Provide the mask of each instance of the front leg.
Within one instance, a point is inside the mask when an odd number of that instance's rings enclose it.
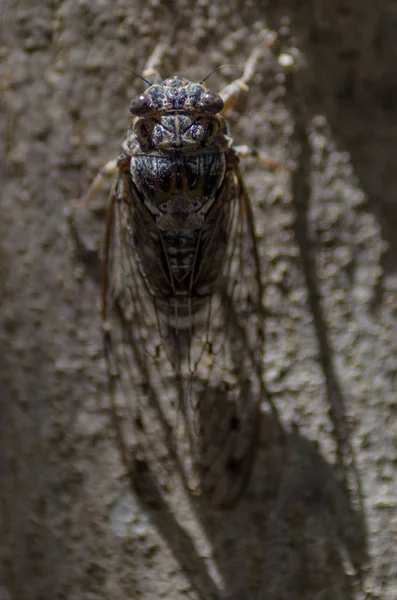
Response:
[[[151,85],[155,83],[159,83],[162,81],[160,73],[158,69],[162,61],[164,55],[167,49],[167,45],[164,43],[159,43],[155,48],[152,54],[149,58],[142,74],[144,79]]]
[[[243,73],[241,77],[235,80],[223,88],[219,93],[224,102],[224,108],[220,114],[224,114],[230,111],[237,104],[243,94],[244,95],[249,89],[248,83],[249,84],[256,72],[257,65],[260,59],[268,48],[269,48],[274,44],[276,37],[275,33],[267,32],[264,40],[257,46],[254,49],[246,61]]]
[[[276,37],[275,33],[267,32],[265,38],[259,45],[255,47],[245,64],[244,70],[242,76],[229,84],[219,92],[224,102],[224,107],[220,114],[225,114],[235,107],[238,102],[243,95],[248,92],[249,88],[248,84],[254,77],[258,63],[265,51],[274,44]],[[297,167],[293,161],[281,162],[277,160],[273,159],[262,152],[251,148],[245,145],[232,148],[239,157],[253,157],[265,164],[271,169],[285,168],[289,170],[293,170]]]
[[[233,147],[234,152],[241,158],[252,157],[257,159],[262,163],[267,165],[270,169],[275,170],[279,168],[284,168],[288,170],[293,171],[296,167],[296,163],[293,161],[289,161],[281,162],[277,160],[273,159],[268,156],[263,152],[253,149],[246,145],[242,145]]]

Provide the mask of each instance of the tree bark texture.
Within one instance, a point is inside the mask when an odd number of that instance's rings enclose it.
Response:
[[[396,8],[390,0],[283,1],[89,0],[2,0],[0,46],[0,170],[0,596],[1,600],[110,599],[350,600],[397,599],[397,231]],[[64,209],[83,194],[100,166],[117,155],[128,123],[128,100],[146,86],[126,68],[141,73],[157,42],[171,40],[162,70],[164,77],[177,74],[198,82],[222,64],[206,84],[215,91],[239,75],[262,28],[278,32],[276,45],[266,53],[246,97],[230,117],[234,139],[281,160],[295,159],[296,170],[270,172],[249,158],[242,168],[250,192],[265,271],[267,305],[266,380],[287,435],[281,444],[270,416],[263,414],[262,443],[248,490],[235,508],[221,511],[205,506],[189,507],[184,501],[167,504],[160,497],[146,499],[143,473],[136,490],[131,489],[119,455],[108,407],[107,379],[101,340],[97,262],[82,259]],[[104,222],[98,212],[80,211],[76,218],[91,249],[99,247]]]

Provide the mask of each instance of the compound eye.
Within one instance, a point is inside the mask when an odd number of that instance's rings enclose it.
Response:
[[[150,111],[151,107],[151,101],[148,95],[142,94],[137,97],[131,101],[129,108],[132,115],[139,116],[146,114]]]
[[[214,114],[219,113],[223,108],[224,104],[222,99],[220,95],[210,91],[206,91],[202,96],[200,102],[201,108],[205,110]]]

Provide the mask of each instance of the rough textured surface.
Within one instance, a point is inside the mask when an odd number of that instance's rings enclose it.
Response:
[[[240,599],[395,599],[397,595],[397,352],[397,282],[396,133],[396,9],[393,2],[364,3],[359,0],[299,2],[206,2],[123,0],[40,2],[6,0],[1,6],[0,63],[1,108],[0,333],[0,598],[17,600],[161,598]],[[268,316],[267,382],[289,434],[286,448],[278,445],[271,416],[263,415],[263,444],[249,490],[236,509],[220,512],[182,502],[166,506],[159,497],[149,505],[130,490],[121,465],[109,416],[98,310],[99,290],[95,271],[79,260],[64,211],[70,199],[81,196],[100,165],[118,153],[128,118],[128,99],[141,88],[139,80],[119,66],[141,72],[157,41],[175,36],[163,68],[163,74],[180,74],[199,81],[220,64],[234,64],[211,76],[214,90],[238,75],[262,28],[280,31],[279,45],[265,57],[248,96],[230,120],[236,142],[260,148],[276,158],[296,158],[298,167],[292,176],[284,172],[270,173],[249,160],[244,172],[256,209],[257,226],[266,268]],[[89,242],[98,243],[102,224],[92,213],[80,217],[90,229]],[[277,63],[281,52],[294,59],[288,70]]]

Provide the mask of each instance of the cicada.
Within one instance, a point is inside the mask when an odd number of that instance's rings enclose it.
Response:
[[[269,43],[267,39],[253,51],[247,62],[243,75],[218,94],[199,83],[177,76],[162,80],[154,66],[160,54],[155,54],[144,73],[148,88],[129,103],[132,118],[118,159],[105,165],[84,198],[86,204],[96,194],[106,176],[114,174],[108,209],[103,262],[102,312],[111,385],[112,405],[124,458],[128,462],[137,457],[146,462],[160,487],[169,489],[177,477],[191,493],[209,496],[217,506],[231,504],[240,495],[249,479],[258,442],[261,404],[266,401],[264,378],[264,330],[265,322],[261,261],[256,239],[253,210],[240,172],[239,156],[251,152],[245,147],[235,147],[224,115],[247,89],[258,60]],[[272,163],[260,154],[259,159]]]

